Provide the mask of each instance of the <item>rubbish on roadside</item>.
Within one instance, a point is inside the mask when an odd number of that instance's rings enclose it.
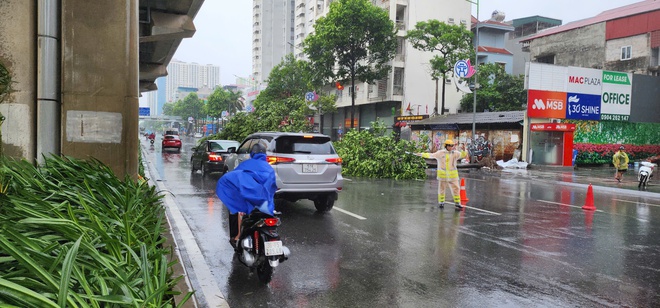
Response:
[[[500,167],[506,169],[506,168],[515,169],[526,169],[528,165],[528,163],[519,161],[515,158],[513,158],[505,163],[503,160],[499,160],[495,163]]]

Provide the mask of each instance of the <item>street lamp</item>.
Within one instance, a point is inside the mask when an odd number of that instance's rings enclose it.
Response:
[[[475,66],[473,101],[473,112],[472,133],[472,137],[476,142],[476,104],[477,100],[478,78],[478,68],[479,64],[478,59],[479,35],[479,0],[464,0],[468,2],[476,5],[476,15],[475,38],[475,59],[474,68]]]

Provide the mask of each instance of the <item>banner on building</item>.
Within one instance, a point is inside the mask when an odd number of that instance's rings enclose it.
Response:
[[[525,78],[525,86],[528,90],[528,117],[533,118],[546,118],[590,120],[629,121],[632,101],[632,74],[577,67],[567,67],[538,63],[528,63],[528,69]]]

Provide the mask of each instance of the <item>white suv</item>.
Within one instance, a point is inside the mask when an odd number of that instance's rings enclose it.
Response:
[[[231,172],[241,162],[250,158],[249,151],[254,143],[259,142],[266,146],[268,161],[274,169],[277,177],[277,186],[276,199],[294,202],[300,199],[308,199],[313,201],[317,211],[324,212],[331,209],[338,197],[338,192],[342,190],[343,184],[342,169],[341,165],[342,161],[335,151],[329,136],[320,134],[310,133],[260,132],[248,136],[237,149],[233,148],[228,149],[229,155],[225,163]]]

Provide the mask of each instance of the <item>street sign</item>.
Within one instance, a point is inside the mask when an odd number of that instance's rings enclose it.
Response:
[[[150,116],[150,107],[139,107],[139,116]]]
[[[314,99],[314,93],[312,92],[307,92],[305,95],[305,100],[308,101],[313,101]]]
[[[470,78],[476,72],[474,68],[470,63],[470,62],[469,58],[468,60],[460,60],[455,63],[454,68],[454,75],[460,78]]]

